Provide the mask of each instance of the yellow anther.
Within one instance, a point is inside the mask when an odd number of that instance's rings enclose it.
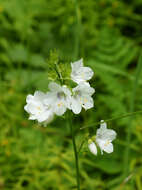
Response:
[[[38,106],[37,109],[40,110],[41,110],[40,106]]]
[[[58,106],[59,107],[60,107],[64,104],[61,102],[57,104]]]
[[[85,97],[84,99],[84,103],[87,103],[88,101]]]
[[[82,104],[82,98],[80,96],[80,104]]]
[[[106,146],[111,143],[110,142],[110,141],[108,141],[103,145]]]

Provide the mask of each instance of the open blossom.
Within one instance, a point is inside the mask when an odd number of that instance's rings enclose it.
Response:
[[[72,69],[71,76],[72,80],[76,82],[77,86],[70,91],[68,87],[64,85],[62,86],[54,82],[50,82],[48,88],[49,86],[49,91],[45,94],[39,91],[36,91],[34,95],[28,95],[26,100],[27,104],[24,108],[30,115],[29,119],[34,120],[38,120],[38,122],[42,122],[46,123],[50,122],[53,118],[54,114],[58,115],[59,116],[63,115],[66,111],[68,109],[72,110],[75,114],[79,114],[83,108],[86,110],[92,108],[94,105],[93,98],[91,97],[95,91],[90,85],[87,81],[92,78],[93,74],[93,72],[91,68],[83,66],[83,61],[82,59],[76,62],[72,63],[71,64]]]
[[[106,152],[108,153],[112,153],[113,151],[113,146],[112,142],[116,137],[116,133],[115,131],[111,129],[107,129],[107,124],[102,120],[101,119],[102,124],[101,124],[99,129],[97,130],[96,137],[96,142],[100,148],[101,150],[102,155],[104,150]]]
[[[28,95],[26,99],[27,104],[26,104],[24,108],[30,115],[29,119],[32,120],[37,120],[39,122],[44,122],[49,123],[53,118],[53,114],[54,116],[52,109],[50,105],[46,105],[44,104],[44,100],[46,96],[47,95],[42,92],[38,91],[37,91],[33,94],[35,95]]]
[[[116,133],[115,131],[111,129],[107,129],[107,124],[102,120],[100,121],[102,122],[99,129],[97,129],[96,138],[95,136],[95,142],[92,141],[90,138],[88,142],[88,147],[90,151],[91,152],[95,155],[97,155],[97,150],[96,145],[98,145],[101,150],[102,155],[104,150],[105,152],[109,153],[112,153],[113,151],[113,146],[112,142],[116,137]],[[95,145],[95,143],[96,141],[96,144]]]
[[[71,107],[72,111],[76,114],[79,114],[81,111],[82,107],[86,110],[92,108],[94,105],[93,98],[91,97],[95,91],[94,88],[90,87],[89,83],[85,82],[82,82],[78,84],[78,86],[72,89],[73,93],[73,95],[71,101]]]
[[[69,110],[70,108],[71,97],[71,93],[70,90],[65,86],[61,86],[58,84],[54,82],[49,83],[49,87],[48,85],[50,91],[47,93],[46,98],[44,101],[44,102],[46,105],[51,104],[52,106],[53,111],[55,114],[60,116],[64,114],[68,107]]]
[[[83,59],[80,59],[80,60],[73,63],[71,63],[72,70],[71,75],[72,80],[77,83],[79,84],[81,82],[85,82],[91,79],[94,73],[91,68],[87,67],[84,67],[83,64]]]

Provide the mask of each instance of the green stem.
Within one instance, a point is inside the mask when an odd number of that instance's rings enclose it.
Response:
[[[80,179],[79,175],[80,177],[79,172],[79,162],[77,150],[75,139],[75,136],[73,128],[71,121],[71,119],[69,122],[71,134],[72,135],[72,139],[74,154],[75,158],[76,170],[76,177],[77,185],[77,189],[80,190]]]
[[[55,65],[55,70],[58,76],[59,80],[61,84],[62,86],[63,84],[63,78],[60,71],[59,70],[57,63]]]
[[[136,92],[138,85],[138,83],[140,76],[142,68],[142,53],[139,58],[138,63],[136,68],[136,72],[135,79],[133,83],[133,87],[130,103],[130,112],[133,112],[134,110],[135,100],[136,96]],[[124,173],[125,177],[128,175],[129,171],[129,158],[130,150],[129,146],[127,146],[125,151],[124,160]],[[129,123],[129,127],[126,139],[127,144],[130,144],[131,143],[132,129],[132,119],[134,118],[130,118]]]
[[[74,58],[77,59],[79,54],[79,46],[80,38],[79,40],[80,36],[81,24],[80,12],[78,4],[78,0],[74,0],[75,5],[76,19],[76,26],[74,35],[75,37],[75,41],[74,54]]]
[[[113,121],[114,120],[121,119],[127,117],[129,117],[133,115],[142,113],[142,110],[139,111],[128,113],[120,116],[114,117],[103,121],[106,122]],[[91,124],[80,128],[80,130],[93,127],[97,125],[101,124],[101,122],[96,122]]]

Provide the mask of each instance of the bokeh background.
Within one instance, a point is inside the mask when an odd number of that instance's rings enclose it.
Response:
[[[107,119],[133,111],[142,110],[142,74],[136,72],[139,58],[141,52],[142,40],[142,0],[40,0],[0,0],[0,190],[60,190],[75,189],[75,173],[74,156],[72,150],[71,137],[65,118],[57,118],[46,128],[40,126],[35,122],[28,120],[28,116],[23,109],[27,94],[33,94],[35,90],[42,90],[46,92],[48,87],[50,71],[48,65],[58,56],[59,62],[67,63],[70,68],[70,62],[79,59],[83,57],[85,65],[89,66],[94,70],[95,74],[90,84],[97,90],[94,96],[95,107],[87,112],[83,111],[80,115],[76,115],[72,118],[73,126],[76,131],[76,137],[78,146],[88,133],[94,134],[98,126],[80,131],[79,128],[93,122],[97,122],[103,119]],[[81,190],[142,190],[142,115],[138,114],[134,116],[112,121],[108,123],[109,128],[115,129],[118,135],[114,143],[114,152],[110,154],[99,155],[96,157],[89,152],[86,143],[79,155],[80,160],[81,180]],[[132,133],[130,143],[128,134]],[[50,53],[51,51],[56,49],[56,53]]]

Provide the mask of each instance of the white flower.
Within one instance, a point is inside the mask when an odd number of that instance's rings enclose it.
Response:
[[[46,105],[44,104],[44,100],[46,96],[47,95],[42,92],[38,91],[37,91],[33,94],[35,95],[28,95],[26,99],[27,104],[24,107],[25,111],[27,111],[30,115],[29,119],[32,120],[38,120],[38,122],[44,122],[49,123],[53,118],[53,112],[50,105]]]
[[[80,59],[80,60],[73,63],[71,63],[72,70],[71,75],[72,80],[77,83],[79,84],[80,82],[84,82],[90,80],[92,77],[94,73],[91,68],[87,67],[84,67],[83,64],[83,59]]]
[[[107,128],[107,124],[102,120],[101,119],[102,124],[101,124],[99,129],[97,130],[96,137],[96,142],[100,148],[101,150],[102,155],[104,150],[105,152],[109,153],[112,153],[113,151],[113,144],[111,143],[116,137],[116,132],[114,130],[108,129]]]
[[[97,155],[97,149],[95,144],[90,138],[88,142],[88,147],[91,153],[95,155]]]
[[[71,95],[71,93],[69,89],[65,86],[61,86],[58,84],[54,82],[50,82],[48,88],[49,86],[50,92],[47,93],[46,98],[44,101],[44,103],[48,105],[49,104],[51,104],[53,109],[53,111],[55,114],[60,116],[64,114],[67,108],[70,109]]]
[[[72,111],[76,114],[79,114],[81,111],[82,107],[86,110],[92,108],[94,105],[93,98],[91,97],[95,91],[94,88],[90,87],[89,83],[85,82],[81,82],[77,87],[73,88],[73,95],[71,101],[71,107]]]

